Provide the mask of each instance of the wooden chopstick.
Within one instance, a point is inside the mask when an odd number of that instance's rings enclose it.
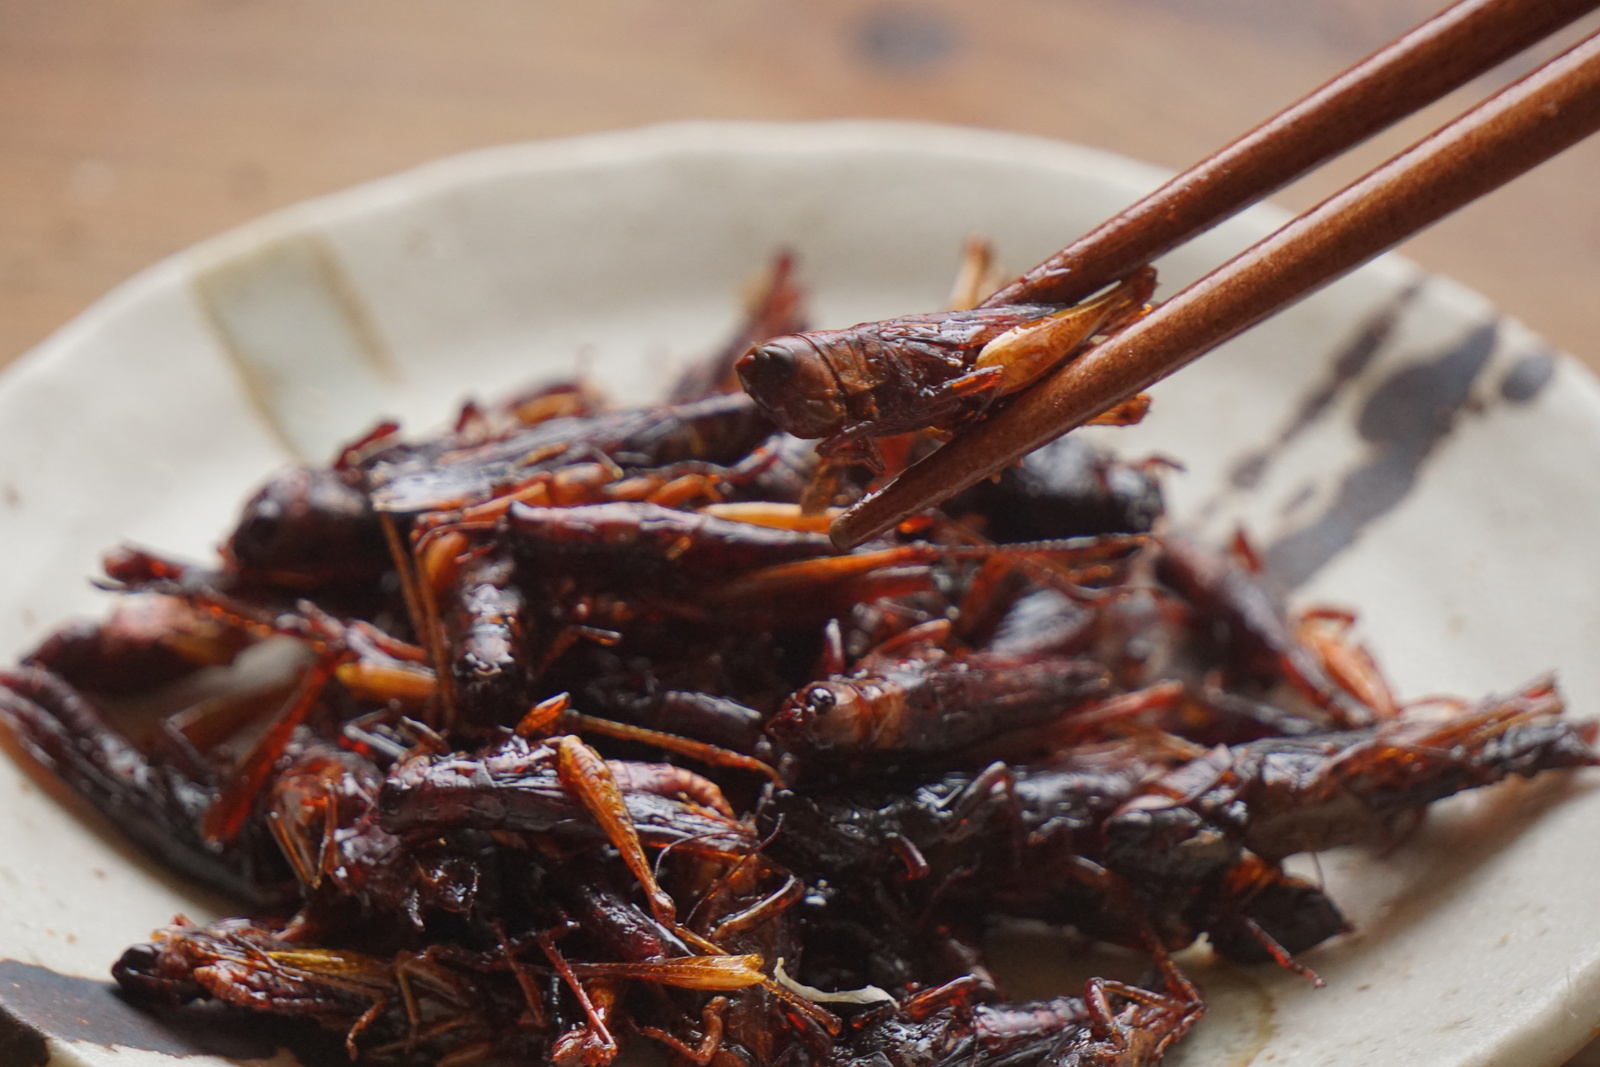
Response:
[[[1006,467],[1039,446],[1080,425],[1460,207],[1494,189],[1600,129],[1600,36],[1598,32],[1318,205],[1164,303],[1141,320],[1062,367],[994,417],[959,436],[839,517],[831,531],[840,547],[852,547]]]
[[[1400,37],[1173,179],[986,299],[983,306],[1029,303],[1076,303],[1268,195],[1312,169],[1439,98],[1598,7],[1600,0],[1462,0]]]

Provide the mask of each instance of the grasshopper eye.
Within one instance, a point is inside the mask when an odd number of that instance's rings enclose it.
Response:
[[[783,345],[770,343],[755,347],[752,354],[754,362],[764,376],[774,380],[791,377],[795,371],[795,356],[792,350]]]
[[[747,390],[757,396],[780,396],[789,391],[799,370],[796,351],[782,342],[769,342],[755,347],[738,361],[736,369]]]

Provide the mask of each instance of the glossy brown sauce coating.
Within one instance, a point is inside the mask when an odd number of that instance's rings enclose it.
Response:
[[[128,599],[104,624],[67,627],[0,680],[0,720],[26,750],[157,858],[237,898],[249,916],[200,926],[179,921],[126,952],[113,971],[133,1000],[174,1007],[201,1000],[318,1023],[371,1064],[610,1063],[629,1042],[658,1045],[673,1062],[726,1067],[1152,1064],[1201,1017],[1203,1002],[1168,954],[1203,937],[1232,960],[1303,967],[1292,958],[1347,928],[1333,900],[1281,868],[1287,855],[1379,837],[1427,803],[1461,789],[1593,762],[1592,727],[1568,724],[1551,683],[1426,715],[1404,715],[1345,629],[1291,619],[1246,561],[1175,536],[1160,515],[1159,464],[1126,463],[1076,444],[1043,451],[1002,483],[852,553],[839,553],[802,505],[819,470],[816,448],[779,429],[745,396],[716,394],[734,358],[725,350],[661,408],[611,412],[576,384],[470,408],[449,432],[411,441],[382,426],[325,467],[280,473],[251,500],[214,568],[121,548],[107,557],[107,584]],[[845,349],[810,369],[849,395],[846,427],[915,431],[945,416],[922,401],[974,370],[975,353],[1003,331],[1052,312],[1011,308],[904,320],[834,338]],[[1098,979],[1069,996],[1016,1004],[985,962],[985,930],[1006,919],[1045,921],[1146,954],[1149,974],[1137,985]],[[136,715],[128,698],[174,700],[172,683],[279,645],[298,652],[278,681]],[[736,346],[761,345],[804,320],[788,267],[779,269]],[[872,474],[844,467],[826,474],[830,493],[860,495]],[[890,365],[921,344],[921,370]]]

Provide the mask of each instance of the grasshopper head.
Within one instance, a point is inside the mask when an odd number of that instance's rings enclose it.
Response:
[[[736,370],[745,389],[763,411],[782,429],[800,438],[818,438],[832,436],[843,428],[847,414],[837,378],[822,351],[807,336],[798,334],[777,337],[753,348],[738,360]]]

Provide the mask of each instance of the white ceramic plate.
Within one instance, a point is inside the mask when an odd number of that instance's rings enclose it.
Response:
[[[166,261],[117,290],[11,369],[0,387],[0,658],[11,661],[69,615],[105,609],[87,583],[101,550],[125,538],[200,557],[210,551],[253,482],[297,456],[318,459],[383,413],[422,429],[446,417],[462,397],[582,368],[623,401],[647,400],[686,361],[712,347],[735,322],[737,288],[781,246],[795,247],[822,326],[939,307],[966,234],[990,235],[1009,269],[1021,270],[1156,183],[1158,172],[1096,151],[1009,135],[916,125],[854,123],[799,126],[684,125],[477,152],[280,213]],[[1352,604],[1402,695],[1503,691],[1556,667],[1578,715],[1600,710],[1600,555],[1592,547],[1600,522],[1600,394],[1588,374],[1461,287],[1384,258],[1161,385],[1151,419],[1114,437],[1125,454],[1168,453],[1187,467],[1167,483],[1175,515],[1217,537],[1244,523],[1300,597]],[[1328,985],[1319,991],[1276,969],[1198,968],[1214,1008],[1175,1061],[1191,1065],[1403,1063],[1417,1067],[1560,1064],[1600,1022],[1599,800],[1592,775],[1510,785],[1452,802],[1389,855],[1355,851],[1323,858],[1322,873],[1359,932],[1307,954]],[[181,911],[206,919],[227,906],[148,866],[0,761],[0,1004],[42,1023],[61,1063],[143,1064],[167,1038],[122,1019],[110,1036],[78,1022],[111,1002],[97,985],[120,950]],[[1279,216],[1264,209],[1229,224],[1161,264],[1170,291],[1269,229]]]

